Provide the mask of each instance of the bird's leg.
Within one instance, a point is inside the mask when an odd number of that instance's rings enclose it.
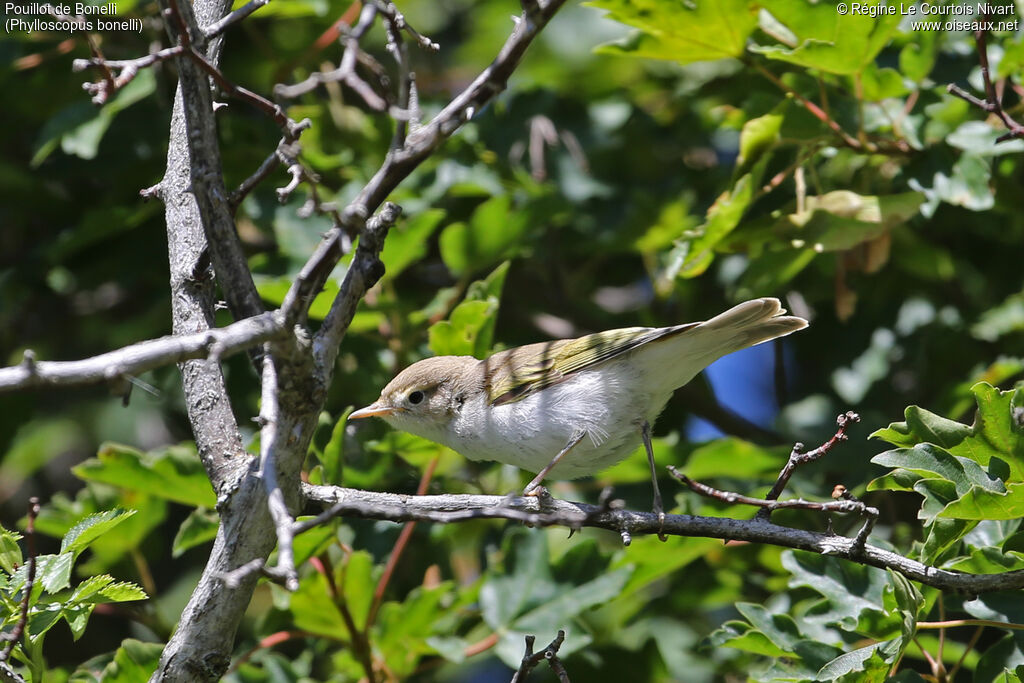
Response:
[[[547,466],[543,468],[525,488],[522,494],[528,496],[538,496],[540,484],[543,480],[567,453],[578,444],[585,434],[585,430],[579,429],[574,431],[565,447],[557,454]]]
[[[657,480],[656,466],[654,459],[650,425],[647,420],[643,420],[640,425],[642,438],[645,448],[650,467],[653,490],[653,512],[659,517],[659,530],[658,534],[659,540],[664,541],[668,540],[664,533],[663,529],[665,518],[660,491]]]

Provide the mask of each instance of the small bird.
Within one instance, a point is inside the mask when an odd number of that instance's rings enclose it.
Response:
[[[469,356],[439,356],[418,361],[394,377],[374,403],[351,414],[350,419],[378,416],[394,427],[452,448],[469,459],[496,461],[538,473],[525,489],[524,495],[536,495],[544,478],[571,479],[590,475],[619,462],[634,450],[639,439],[646,448],[654,491],[654,512],[664,521],[649,429],[674,392],[723,355],[804,329],[808,321],[787,314],[775,297],[746,301],[707,321],[660,328],[633,327],[606,331],[577,338],[531,344],[502,351],[482,360]]]

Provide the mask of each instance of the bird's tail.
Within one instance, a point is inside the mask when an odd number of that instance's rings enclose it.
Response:
[[[660,339],[652,342],[647,352],[636,357],[638,362],[649,367],[650,386],[654,392],[670,392],[686,383],[707,366],[724,355],[800,330],[807,326],[807,320],[788,315],[776,298],[763,298],[744,302],[707,321],[677,326]]]
[[[799,317],[785,315],[786,311],[776,298],[760,298],[741,303],[711,319],[700,324],[692,332],[703,333],[720,341],[716,350],[716,358],[773,339],[784,336],[808,326],[807,321]]]

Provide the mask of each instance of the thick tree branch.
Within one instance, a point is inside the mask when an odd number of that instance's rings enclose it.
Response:
[[[249,271],[235,227],[222,171],[208,70],[215,65],[218,56],[215,49],[206,55],[207,37],[201,32],[191,3],[174,0],[163,0],[164,11],[172,20],[166,23],[173,42],[185,47],[185,54],[178,58],[180,99],[183,117],[191,196],[182,200],[193,203],[206,235],[216,275],[233,316],[238,320],[257,315],[265,310]],[[224,0],[210,0],[197,3],[194,11],[206,14],[199,19],[212,19],[223,14],[231,5]],[[209,7],[217,8],[215,12],[208,12]],[[164,200],[169,201],[165,187]]]
[[[666,514],[663,527],[656,514],[555,499],[519,496],[447,495],[414,496],[364,491],[339,487],[303,484],[306,500],[328,506],[331,516],[386,520],[395,522],[420,521],[450,523],[476,519],[507,519],[539,526],[562,526],[572,529],[587,527],[606,529],[624,536],[657,534],[662,529],[666,535],[714,538],[769,544],[833,556],[871,566],[890,569],[929,586],[974,595],[988,592],[1024,589],[1024,570],[992,574],[972,574],[933,567],[870,544],[858,545],[857,539],[782,526],[759,518],[747,520],[689,515]]]
[[[218,364],[194,359],[181,364],[186,406],[198,449],[217,495],[221,521],[209,560],[151,680],[190,683],[219,680],[228,668],[236,631],[258,577],[244,577],[235,591],[225,591],[220,576],[240,566],[268,555],[275,541],[262,480],[251,471],[252,458],[245,450]],[[166,207],[174,334],[206,333],[213,323],[214,287],[210,264],[211,260],[237,319],[248,318],[263,311],[237,240],[221,172],[209,78],[191,59],[179,59],[180,77],[170,129],[167,171],[159,190]],[[207,26],[225,15],[230,8],[230,0],[198,0],[192,5],[184,3],[197,36],[197,21]],[[221,40],[214,38],[203,55],[215,65]],[[181,46],[191,45],[187,30],[179,34]]]

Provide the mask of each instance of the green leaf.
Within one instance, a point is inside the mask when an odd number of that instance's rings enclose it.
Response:
[[[9,575],[14,573],[15,569],[23,563],[21,549],[17,542],[23,537],[16,532],[8,530],[0,524],[0,568]]]
[[[707,213],[706,219],[694,238],[682,240],[673,251],[678,251],[681,261],[678,272],[681,277],[692,278],[702,274],[712,262],[714,248],[731,232],[736,228],[753,199],[755,182],[754,173],[748,173],[739,178],[730,190],[720,195]]]
[[[777,239],[811,246],[818,252],[829,251],[843,251],[878,237],[917,214],[924,198],[920,193],[912,192],[881,196],[860,195],[851,191],[839,190],[816,196],[810,196],[805,199],[803,211],[790,213],[779,219],[772,228]]]
[[[868,438],[878,438],[898,447],[909,448],[923,442],[930,442],[944,448],[951,448],[960,443],[972,433],[971,427],[956,421],[947,419],[916,406],[910,406],[905,409],[906,422],[892,423],[886,428],[876,430]]]
[[[1004,552],[1008,549],[1005,545],[1002,549],[990,546],[973,548],[968,557],[961,558],[948,564],[948,568],[964,572],[976,574],[993,574],[1024,569],[1024,556],[1019,552]]]
[[[784,285],[794,278],[812,262],[817,254],[813,249],[800,248],[765,253],[752,260],[741,278],[736,295],[743,297],[752,297],[776,293]]]
[[[532,633],[550,628],[554,624],[580,614],[588,608],[602,604],[614,598],[622,591],[632,572],[632,567],[624,567],[600,575],[591,581],[565,588],[552,598],[517,618],[512,625],[513,630],[525,633]]]
[[[27,631],[30,641],[38,645],[42,641],[42,637],[62,618],[63,609],[60,603],[54,602],[44,605],[38,610],[30,613]]]
[[[773,613],[761,604],[741,602],[736,604],[736,608],[749,622],[757,631],[765,635],[781,652],[788,653],[794,652],[797,642],[804,639],[797,624],[790,615],[783,613]]]
[[[961,495],[967,492],[971,485],[964,463],[949,452],[930,443],[921,443],[912,448],[896,449],[884,452],[873,457],[871,462],[875,464],[903,469],[925,476],[938,475],[942,479],[954,484],[956,493]]]
[[[860,614],[865,610],[884,610],[884,594],[889,584],[886,573],[876,568],[856,565],[833,558],[804,552],[787,551],[782,554],[782,565],[792,573],[789,582],[791,588],[806,587],[821,594],[827,601],[828,609],[826,614],[828,623],[840,624],[844,629],[851,630],[856,626]],[[820,612],[818,618],[826,619]]]
[[[61,616],[67,623],[73,635],[73,640],[77,641],[84,633],[86,627],[89,619],[95,607],[95,604],[79,604],[65,606],[61,611]]]
[[[1006,154],[1018,154],[1024,150],[1024,140],[1014,139],[998,143],[995,141],[1006,132],[995,129],[983,121],[966,121],[946,138],[947,143],[966,152],[981,156],[998,156]]]
[[[454,636],[433,636],[426,639],[426,643],[449,662],[460,663],[465,660],[465,652],[469,644],[465,639]]]
[[[113,576],[105,575],[94,575],[84,580],[74,589],[69,602],[82,602],[86,601],[114,582]]]
[[[483,345],[487,330],[493,328],[498,308],[496,303],[481,301],[470,301],[459,304],[452,312],[448,320],[433,324],[428,332],[430,349],[438,355],[474,356],[482,359],[488,355],[489,348]]]
[[[337,522],[333,520],[331,522],[317,526],[295,537],[293,542],[294,560],[296,566],[300,566],[311,558],[320,554],[330,546],[337,543]],[[296,522],[312,519],[311,515],[296,518]]]
[[[854,673],[858,674],[857,681],[883,681],[887,679],[887,673],[889,666],[886,659],[877,657],[880,651],[892,642],[888,641],[884,643],[876,643],[843,654],[831,661],[819,670],[816,680],[823,681],[835,681],[843,676]],[[881,678],[876,677],[881,672]],[[872,670],[875,675],[871,676]]]
[[[1004,479],[1007,484],[1024,482],[1024,429],[1018,416],[1024,404],[1024,391],[1000,391],[983,381],[970,388],[978,408],[974,423],[969,426],[941,417],[915,406],[908,407],[905,412],[906,421],[875,432],[873,436],[904,447],[902,453],[906,448],[920,444],[935,444],[951,455],[968,459],[984,468],[989,467],[993,458],[997,458],[1009,468],[1009,474]],[[915,469],[899,464],[899,458],[882,453],[874,463]],[[915,454],[915,461],[921,464],[920,457],[939,457],[926,451]],[[984,486],[984,479],[976,479],[972,482]],[[951,472],[942,475],[948,479],[953,476]],[[962,495],[967,488],[958,488]]]
[[[95,158],[101,141],[113,120],[119,112],[153,93],[156,88],[156,80],[152,70],[144,69],[134,79],[118,92],[114,99],[99,109],[85,102],[77,102],[62,110],[44,125],[39,137],[36,150],[30,163],[33,168],[38,167],[59,145],[65,153],[87,159]]]
[[[465,300],[470,301],[486,301],[493,300],[500,301],[508,271],[512,265],[508,260],[496,267],[485,279],[473,281],[467,288]]]
[[[70,553],[63,553],[56,555],[45,555],[37,558],[36,579],[42,586],[45,591],[52,594],[69,586],[71,569],[74,562],[74,556]]]
[[[507,628],[519,614],[556,596],[557,589],[551,574],[545,533],[536,530],[531,533],[521,532],[507,535],[505,546],[510,549],[514,549],[513,566],[509,568],[506,574],[487,578],[480,590],[480,603],[483,619],[491,628],[497,630]]]
[[[491,354],[494,333],[501,293],[509,265],[506,261],[494,270],[486,279],[472,283],[467,289],[466,299],[453,310],[447,320],[435,323],[428,331],[429,346],[436,355],[467,355],[482,359]]]
[[[889,41],[900,23],[899,3],[884,3],[897,11],[874,17],[854,12],[840,14],[833,3],[808,4],[805,0],[764,0],[763,7],[792,32],[798,44],[795,48],[780,46],[752,46],[751,51],[759,52],[770,58],[836,74],[857,74],[874,61],[876,56]]]
[[[193,448],[180,446],[161,449],[145,453],[123,445],[108,443],[100,447],[97,458],[88,460],[71,470],[82,479],[110,484],[127,490],[140,492],[188,505],[212,508],[216,505],[216,497],[198,457]]]
[[[203,507],[198,507],[192,511],[179,527],[172,544],[172,557],[179,557],[190,549],[213,540],[216,536],[219,526],[219,516],[216,511]]]
[[[776,146],[780,140],[780,132],[783,121],[783,115],[779,113],[771,113],[747,121],[741,130],[736,174],[742,174],[749,170],[751,166]]]
[[[346,429],[348,417],[353,411],[351,405],[341,414],[332,429],[330,438],[324,447],[322,459],[324,470],[324,484],[341,485],[343,481],[344,465],[344,450]]]
[[[383,653],[393,673],[404,680],[414,672],[422,655],[431,654],[435,648],[429,641],[437,629],[439,621],[445,616],[442,601],[452,596],[452,584],[444,583],[430,589],[419,587],[412,590],[401,603],[390,601],[382,604],[374,630],[374,643]]]
[[[922,31],[915,36],[916,40],[908,43],[901,49],[899,56],[899,72],[906,78],[916,83],[923,81],[931,72],[936,60],[938,42],[936,38],[936,32]]]
[[[164,647],[162,643],[143,642],[135,639],[125,639],[117,650],[112,661],[104,668],[100,679],[104,683],[141,683],[149,678],[156,670]]]
[[[98,538],[135,514],[135,510],[128,510],[114,509],[87,516],[81,520],[64,535],[61,546],[61,553],[69,553],[76,556]]]
[[[911,188],[924,194],[926,201],[922,208],[922,214],[929,217],[934,213],[939,203],[943,202],[975,211],[985,211],[994,207],[994,193],[991,183],[992,174],[990,160],[975,152],[964,152],[953,166],[949,175],[944,172],[935,172],[931,181],[931,187],[926,187],[921,179],[910,178],[908,183]]]
[[[10,445],[0,459],[0,478],[7,490],[16,490],[33,473],[62,454],[84,447],[85,437],[82,426],[71,419],[38,419],[27,422],[19,427]]]
[[[975,618],[980,619],[1020,624],[1024,624],[1024,594],[1020,591],[1005,591],[984,594],[974,599],[963,603],[964,610]]]
[[[1004,336],[1024,330],[1024,294],[1017,293],[1010,296],[998,305],[983,312],[976,323],[970,328],[973,336],[984,341],[995,342]]]
[[[526,212],[513,210],[510,196],[500,195],[487,200],[475,209],[468,223],[454,223],[443,229],[440,238],[440,249],[442,258],[449,269],[458,276],[465,276],[516,255],[520,251],[529,223],[529,216]]]
[[[385,273],[381,280],[383,282],[396,278],[410,265],[424,257],[427,253],[431,236],[444,219],[446,212],[442,209],[429,209],[401,222],[389,231],[380,257],[385,266]]]
[[[336,569],[336,583],[353,616],[356,628],[365,629],[366,620],[376,585],[373,556],[368,551],[358,551],[348,554],[346,563]]]
[[[743,0],[699,0],[691,4],[661,2],[657,0],[593,0],[585,5],[606,10],[610,18],[638,29],[627,39],[599,47],[597,51],[601,53],[670,60],[683,64],[741,56],[745,50],[747,40],[757,25],[757,4]]]
[[[908,93],[909,89],[905,84],[902,74],[897,70],[890,68],[881,68],[872,63],[867,65],[861,74],[862,94],[865,101],[876,102],[886,99],[900,97]]]
[[[975,486],[957,500],[951,503],[940,513],[941,517],[948,518],[978,520],[1010,520],[1024,517],[1024,483],[1008,485],[1005,492],[994,491],[990,489]]]
[[[759,655],[770,657],[785,657],[792,654],[788,651],[780,648],[763,633],[744,621],[733,620],[727,622],[710,634],[707,641],[711,646],[718,647],[724,646]]]
[[[347,636],[348,630],[345,621],[334,600],[326,598],[331,594],[326,578],[320,572],[315,572],[301,578],[299,589],[289,596],[288,607],[296,628],[331,639]]]
[[[767,474],[777,472],[788,456],[788,449],[770,449],[759,446],[735,437],[725,437],[710,442],[695,449],[685,464],[685,474],[695,480],[702,481],[710,478],[726,476],[741,479],[758,479]]]
[[[117,582],[105,587],[98,593],[103,599],[98,602],[124,602],[148,599],[149,597],[141,587],[131,582]]]
[[[1024,664],[1024,639],[1017,630],[1008,634],[987,648],[979,659],[974,672],[973,683],[1020,683],[1014,670]]]

